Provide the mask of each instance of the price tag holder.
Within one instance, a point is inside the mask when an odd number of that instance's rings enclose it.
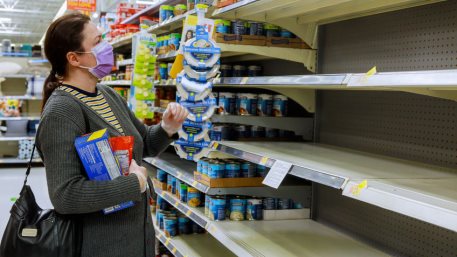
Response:
[[[276,189],[280,186],[285,177],[291,169],[292,168],[292,164],[284,161],[276,160],[265,178],[262,183],[268,186],[272,187]]]

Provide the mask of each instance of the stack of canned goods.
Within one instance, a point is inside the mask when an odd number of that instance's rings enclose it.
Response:
[[[244,93],[220,92],[219,93],[213,92],[218,106],[217,112],[221,115],[232,115],[263,116],[284,117],[288,115],[288,97],[281,95],[262,94]]]
[[[216,20],[215,23],[217,33],[227,34],[244,35],[258,36],[275,37],[292,38],[296,37],[294,34],[287,30],[271,24],[252,21],[236,20],[231,21],[227,20]]]
[[[256,165],[256,164],[238,159],[217,159],[201,158],[197,163],[197,172],[206,175],[211,179],[226,178],[244,178],[265,177],[268,171],[266,167],[262,165]]]
[[[251,198],[243,196],[213,196],[205,195],[205,215],[211,219],[211,220],[220,221],[228,219],[233,221],[254,220],[263,220],[263,206],[261,198]]]
[[[259,126],[236,125],[230,124],[213,124],[213,126],[209,133],[210,141],[229,141],[246,139],[251,138],[256,138],[258,139],[263,138],[274,139],[278,140],[279,138],[284,139],[295,138],[295,133],[292,131],[282,130],[271,128],[267,128]]]

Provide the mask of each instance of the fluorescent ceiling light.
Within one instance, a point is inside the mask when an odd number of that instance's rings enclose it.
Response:
[[[65,0],[64,2],[58,11],[53,19],[53,21],[54,21],[60,17],[64,15],[67,9],[67,1]],[[40,41],[39,40],[39,44],[43,46],[46,33],[47,29],[46,30],[43,35]]]
[[[0,18],[0,23],[11,23],[12,21],[12,19],[10,18]]]

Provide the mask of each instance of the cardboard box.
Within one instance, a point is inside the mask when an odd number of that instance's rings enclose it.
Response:
[[[261,182],[265,179],[261,177],[251,178],[230,178],[210,179],[208,176],[195,171],[194,174],[194,179],[199,182],[212,188],[222,188],[245,187],[260,187],[264,186]]]
[[[233,4],[239,1],[237,0],[220,0],[218,1],[217,2],[216,7],[218,8],[222,8]]]
[[[286,210],[263,210],[263,219],[266,220],[290,220],[305,219],[309,219],[310,217],[310,209],[288,209]]]
[[[272,37],[267,37],[266,40],[266,46],[275,47],[295,48],[304,49],[310,49],[310,48],[304,41],[299,38],[292,38]]]
[[[241,35],[229,34],[215,33],[215,41],[218,43],[234,44],[245,45],[265,46],[266,44],[266,37],[264,36]]]
[[[116,159],[115,158],[109,143],[109,136],[106,128],[77,138],[76,137],[75,144],[76,149],[85,169],[89,179],[92,180],[102,181],[111,180],[122,175],[120,167]],[[110,207],[103,210],[104,214],[108,214],[130,207],[134,205],[133,201],[123,203]]]

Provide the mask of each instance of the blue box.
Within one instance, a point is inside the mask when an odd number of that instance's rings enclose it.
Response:
[[[76,137],[75,144],[76,149],[90,180],[104,181],[113,179],[122,175],[120,167],[112,151],[109,141],[109,136],[106,128],[77,138]],[[104,214],[108,214],[130,207],[134,205],[133,201],[122,203],[102,210]]]

